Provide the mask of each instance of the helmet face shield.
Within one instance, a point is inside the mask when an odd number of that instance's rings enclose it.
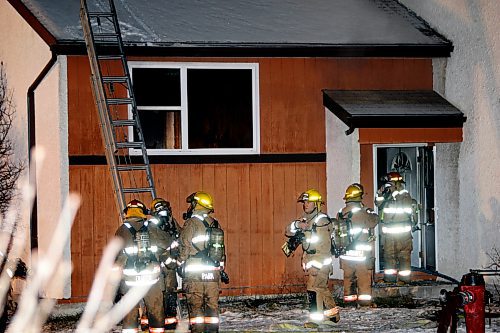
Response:
[[[157,198],[153,200],[150,206],[150,211],[153,213],[157,213],[161,215],[160,213],[163,211],[166,212],[170,211],[170,203],[165,200],[161,198]]]

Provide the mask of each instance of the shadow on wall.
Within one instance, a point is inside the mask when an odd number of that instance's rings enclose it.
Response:
[[[495,54],[500,55],[500,45],[498,42],[498,30],[494,29],[488,29],[487,22],[493,22],[492,20],[488,21],[484,14],[487,9],[481,7],[481,2],[477,1],[467,1],[470,15],[473,19],[473,23],[477,26],[477,29],[471,29],[478,36],[474,40],[484,40],[487,45],[476,45],[473,49],[473,54],[476,53],[482,56],[477,56],[477,67],[482,68],[486,74],[483,78],[485,79],[484,86],[485,90],[489,91],[489,104],[493,108],[489,110],[491,118],[482,118],[485,119],[492,119],[493,123],[491,127],[495,129],[495,142],[500,142],[500,100],[497,95],[500,91],[500,57],[495,57]],[[471,83],[477,77],[473,71],[469,77]],[[468,68],[474,68],[476,66],[472,66]],[[499,109],[495,109],[496,104]],[[497,6],[496,10],[500,12]],[[495,19],[495,24],[498,24]]]
[[[496,230],[500,230],[500,206],[499,199],[495,197],[491,197],[488,201],[488,207],[479,210],[477,225],[490,225],[497,226]],[[479,239],[479,244],[492,244],[492,252],[500,252],[500,241],[498,237],[498,233],[481,233]],[[492,263],[491,257],[490,257],[492,253],[481,253],[480,263],[478,263],[481,267],[478,268],[485,268]],[[489,230],[495,230],[494,227]],[[491,249],[483,249],[487,251]]]

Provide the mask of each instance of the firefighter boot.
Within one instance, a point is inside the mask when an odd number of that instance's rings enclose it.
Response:
[[[306,328],[316,328],[320,325],[314,321],[321,321],[322,317],[320,320],[319,315],[320,315],[317,310],[317,297],[316,292],[308,290],[307,292],[309,307],[309,318],[310,320],[305,323],[304,326]]]
[[[409,269],[403,269],[398,272],[398,284],[403,285],[409,284],[411,280],[411,270]]]
[[[164,293],[164,299],[165,321],[165,329],[168,330],[175,330],[177,326],[177,296],[175,292],[172,292],[168,291]]]
[[[384,279],[383,277],[384,282],[389,283],[396,283],[397,279],[397,270],[392,268],[386,268],[384,271]]]
[[[340,311],[338,306],[335,306],[335,307],[326,311],[325,312],[326,317],[331,321],[335,323],[339,322],[340,320]]]

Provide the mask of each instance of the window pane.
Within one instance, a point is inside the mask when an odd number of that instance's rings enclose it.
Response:
[[[204,148],[253,148],[252,101],[252,69],[187,69],[187,76],[189,144],[189,149]]]
[[[137,106],[181,106],[180,83],[180,69],[164,68],[133,68],[132,73],[133,81],[133,85]]]
[[[139,116],[145,139],[147,149],[181,149],[181,137],[180,126],[181,124],[180,111],[150,110],[139,110]]]

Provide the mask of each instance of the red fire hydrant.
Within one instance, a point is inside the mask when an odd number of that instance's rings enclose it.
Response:
[[[464,308],[466,324],[466,333],[485,333],[485,282],[483,276],[475,272],[472,272],[467,274],[463,275],[459,287],[462,295],[467,295],[464,300],[463,308]]]

